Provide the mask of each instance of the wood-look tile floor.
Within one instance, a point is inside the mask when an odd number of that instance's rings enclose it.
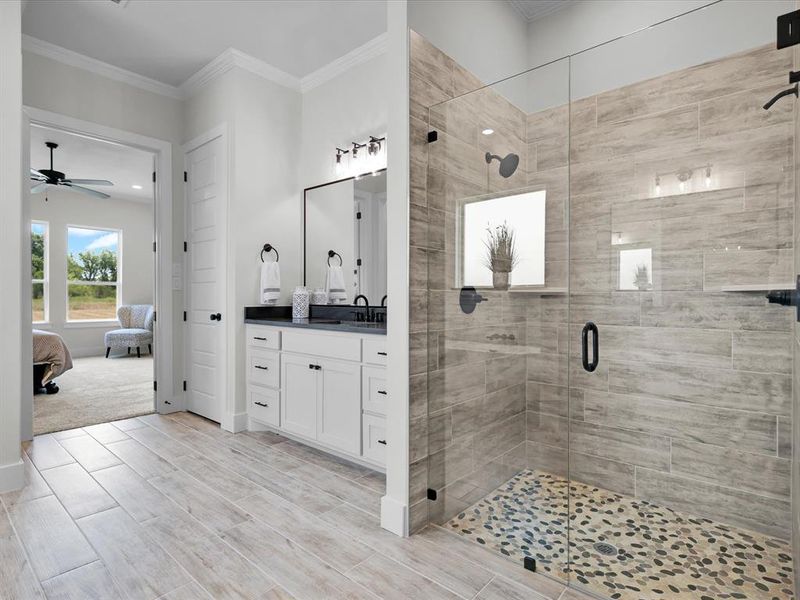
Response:
[[[379,528],[379,505],[384,485],[383,476],[271,433],[230,434],[209,421],[185,412],[166,416],[153,415],[40,436],[25,446],[26,487],[0,496],[0,598],[12,600],[42,599],[87,600],[141,599],[146,600],[254,599],[265,600],[383,599],[576,600],[587,598],[552,579],[530,572],[440,527],[430,527],[407,540]]]

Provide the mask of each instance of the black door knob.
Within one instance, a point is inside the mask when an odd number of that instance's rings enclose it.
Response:
[[[222,316],[221,313],[210,314],[210,320],[215,321],[221,321]]]

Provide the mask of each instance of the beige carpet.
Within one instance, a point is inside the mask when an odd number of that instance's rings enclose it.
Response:
[[[153,379],[153,360],[149,355],[137,359],[135,355],[108,358],[100,357],[75,358],[73,369],[55,379],[61,391],[56,394],[38,394],[34,396],[34,435],[69,429],[142,415],[154,412]]]

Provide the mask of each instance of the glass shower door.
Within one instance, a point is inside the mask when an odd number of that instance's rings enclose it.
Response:
[[[562,578],[567,578],[568,482],[567,428],[562,425],[569,412],[566,337],[560,338],[558,323],[567,321],[567,266],[569,95],[568,60],[563,60],[503,81],[465,93],[430,107],[425,124],[412,118],[412,124],[436,133],[426,146],[425,206],[412,208],[427,225],[427,237],[413,237],[411,252],[412,275],[412,288],[424,290],[428,316],[425,325],[426,373],[412,376],[412,413],[424,415],[412,424],[412,431],[424,431],[425,443],[414,446],[412,468],[427,468],[427,486],[436,499],[428,504],[428,519],[524,567]],[[428,47],[428,64],[448,64],[446,56]]]
[[[793,598],[790,501],[793,311],[767,302],[768,290],[794,288],[795,135],[794,98],[778,102],[767,112],[761,105],[787,86],[794,51],[774,49],[775,14],[758,2],[751,3],[753,18],[744,32],[742,13],[749,3],[724,3],[714,5],[572,57],[569,206],[570,255],[569,315],[558,328],[569,340],[571,414],[559,426],[568,432],[571,493],[570,566],[573,584],[600,595],[616,598]]]

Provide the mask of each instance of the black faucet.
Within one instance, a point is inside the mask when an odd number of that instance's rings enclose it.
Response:
[[[374,316],[370,314],[370,309],[369,302],[366,296],[362,294],[360,294],[354,298],[353,306],[358,306],[359,299],[363,298],[365,303],[363,313],[355,312],[357,322],[358,321],[362,321],[371,322],[374,320]]]
[[[384,295],[381,300],[381,307],[385,307],[386,305],[387,295]]]

